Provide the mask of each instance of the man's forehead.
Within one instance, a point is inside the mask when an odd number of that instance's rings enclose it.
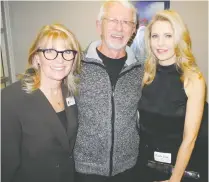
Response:
[[[105,15],[113,18],[117,18],[121,19],[119,18],[125,19],[123,18],[128,19],[132,18],[133,12],[131,8],[125,7],[124,6],[120,4],[121,5],[117,5],[120,3],[115,4],[117,3],[113,3],[116,5],[109,6],[106,10]]]

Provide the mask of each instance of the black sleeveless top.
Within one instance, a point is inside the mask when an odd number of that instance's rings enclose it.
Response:
[[[174,164],[178,149],[182,141],[186,108],[187,97],[184,90],[183,84],[180,79],[181,72],[176,70],[176,66],[177,65],[173,64],[168,66],[157,65],[156,75],[153,81],[150,85],[144,86],[141,99],[139,103],[140,121],[140,130],[141,142],[147,144],[153,148],[153,150],[158,150],[164,152],[174,152],[175,157],[171,159]]]

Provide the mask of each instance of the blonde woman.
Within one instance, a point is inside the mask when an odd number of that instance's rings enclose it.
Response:
[[[75,104],[73,96],[76,92],[75,74],[79,72],[80,66],[80,47],[73,33],[62,25],[56,24],[45,26],[41,29],[30,49],[28,61],[29,66],[21,80],[9,86],[2,91],[2,118],[1,122],[2,132],[2,182],[74,182],[74,162],[72,152],[74,146],[77,130],[77,108]]]
[[[186,169],[193,151],[201,122],[205,98],[205,83],[202,75],[196,63],[191,50],[191,41],[189,33],[181,17],[177,12],[170,10],[163,10],[155,15],[147,27],[145,34],[146,46],[147,44],[148,57],[145,63],[145,71],[143,81],[143,86],[142,97],[139,104],[141,131],[140,159],[144,161],[140,163],[145,167],[141,169],[142,179],[143,182],[154,181],[180,182]],[[166,170],[165,164],[174,165],[172,175],[167,174],[145,166],[149,163],[153,163],[161,165],[161,170]]]

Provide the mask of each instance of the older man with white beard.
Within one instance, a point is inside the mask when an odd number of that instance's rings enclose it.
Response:
[[[84,59],[82,63],[82,71],[80,77],[80,83],[79,94],[76,100],[78,106],[79,116],[79,125],[77,138],[74,151],[75,164],[76,168],[76,182],[115,182],[117,181],[122,182],[133,182],[137,181],[137,173],[136,166],[139,150],[139,132],[138,134],[139,119],[137,113],[137,108],[138,102],[141,96],[141,82],[143,73],[143,69],[140,63],[144,62],[137,59],[127,44],[130,38],[136,30],[136,10],[130,2],[124,1],[106,1],[101,8],[97,20],[97,30],[101,36],[101,40],[91,43],[84,54]]]

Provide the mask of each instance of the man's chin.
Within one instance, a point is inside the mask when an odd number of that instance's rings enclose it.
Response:
[[[125,48],[125,45],[119,44],[108,44],[108,47],[111,49],[117,50],[121,50]]]

